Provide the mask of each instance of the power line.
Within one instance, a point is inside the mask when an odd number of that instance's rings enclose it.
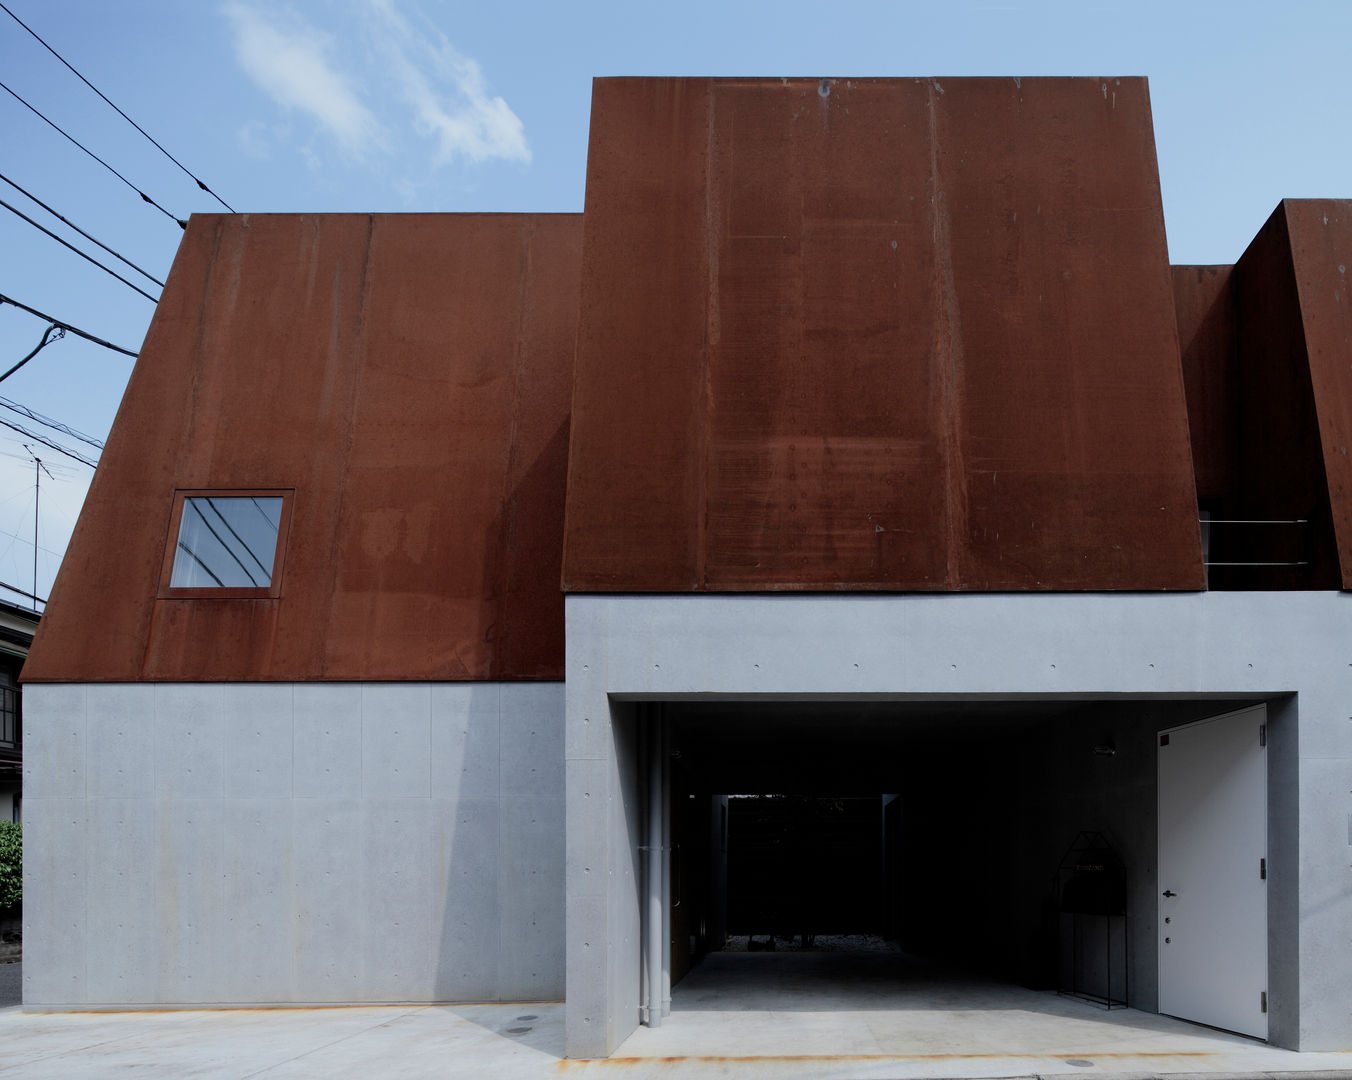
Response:
[[[0,535],[7,536],[24,544],[29,544],[34,546],[45,553],[59,559],[64,558],[63,553],[55,551],[39,544],[35,544],[33,540],[30,540],[18,534],[4,530],[0,530]]]
[[[35,421],[87,444],[97,449],[101,450],[105,447],[103,442],[33,410],[26,406],[0,396],[0,406],[19,413]]]
[[[0,180],[16,190],[33,202],[74,230],[163,289],[164,283],[138,266],[79,227],[32,194],[2,174],[0,174]]]
[[[0,376],[0,383],[20,369],[36,356],[39,352],[54,340],[64,338],[66,331],[53,323],[46,328],[38,344],[32,350]]]
[[[56,241],[132,289],[153,303],[158,303],[158,299],[145,291],[118,273],[34,220],[15,208],[4,200],[0,200],[0,205]]]
[[[42,443],[50,448],[91,468],[96,468],[98,463],[83,456],[77,452],[63,447],[39,434],[29,431],[21,426],[0,418],[0,426],[7,427],[27,437]]]
[[[0,81],[0,89],[4,90],[60,134],[115,175],[140,196],[143,201],[151,205],[175,222],[184,230],[187,226],[186,220],[180,219],[142,191],[133,183],[105,161],[71,136],[5,84]]]
[[[0,2],[0,7],[36,40],[112,108],[195,182],[200,189],[210,195],[230,212],[236,212],[201,180],[189,170],[78,71],[41,37],[21,20],[4,4]]]
[[[38,310],[16,301],[0,293],[0,304],[8,304],[44,320],[58,328],[75,334],[96,344],[136,359],[138,354],[97,337],[70,324],[54,318]]]

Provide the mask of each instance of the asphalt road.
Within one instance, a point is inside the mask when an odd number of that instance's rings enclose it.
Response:
[[[22,1004],[22,962],[0,964],[0,1007]]]

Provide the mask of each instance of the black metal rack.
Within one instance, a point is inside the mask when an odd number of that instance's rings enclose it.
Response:
[[[1128,1006],[1127,876],[1124,863],[1101,832],[1080,832],[1061,860],[1057,873],[1057,898],[1059,914],[1059,935],[1058,992],[1113,1009]]]

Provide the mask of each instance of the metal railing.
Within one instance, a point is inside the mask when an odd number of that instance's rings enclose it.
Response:
[[[1266,568],[1281,567],[1301,567],[1310,565],[1309,559],[1283,560],[1212,560],[1209,556],[1211,545],[1210,530],[1216,526],[1229,527],[1233,526],[1256,527],[1300,527],[1299,547],[1306,548],[1308,519],[1219,519],[1202,516],[1198,519],[1203,532],[1204,566],[1209,570],[1214,567],[1237,568],[1262,567]]]

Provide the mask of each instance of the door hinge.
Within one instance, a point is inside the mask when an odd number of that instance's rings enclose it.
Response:
[[[1265,1014],[1267,1011],[1267,995],[1265,991],[1260,992],[1260,1011]]]
[[[1265,724],[1260,724],[1259,727],[1258,743],[1260,747],[1265,747],[1267,743],[1266,726]]]
[[[1267,875],[1266,858],[1260,858],[1260,880],[1267,880]]]

